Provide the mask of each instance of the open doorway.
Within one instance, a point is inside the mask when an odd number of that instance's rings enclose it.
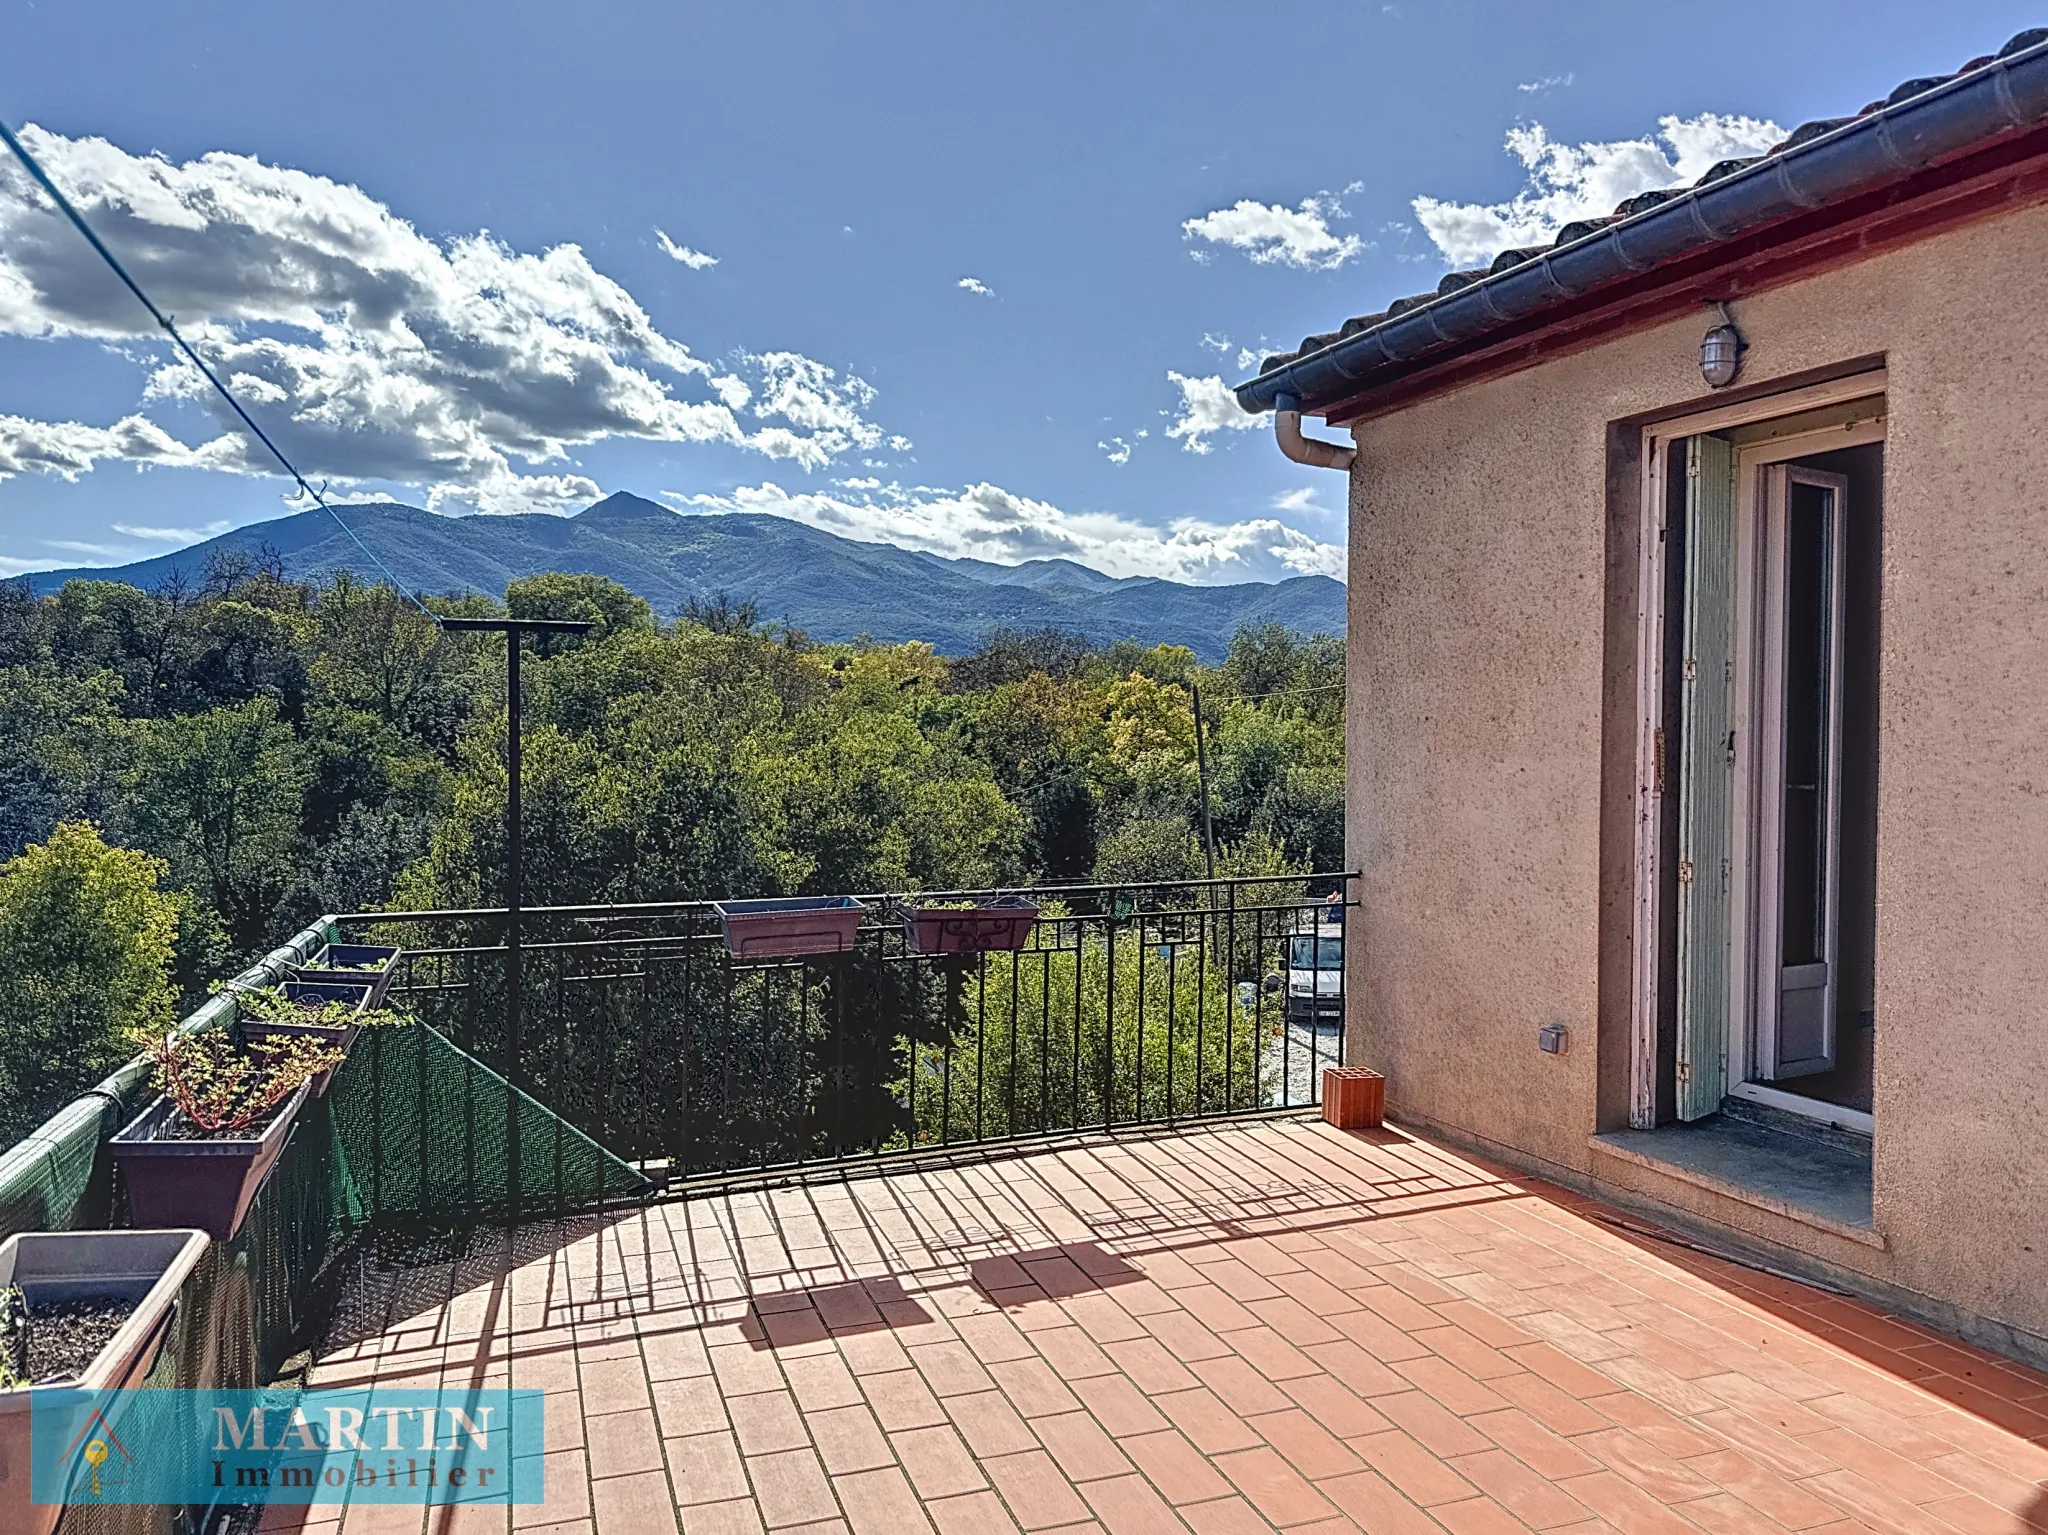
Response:
[[[1637,1125],[1692,1122],[1753,1105],[1871,1133],[1874,1027],[1877,738],[1883,473],[1882,399],[1667,438],[1654,491],[1663,497],[1655,877],[1654,1102],[1638,1109]]]

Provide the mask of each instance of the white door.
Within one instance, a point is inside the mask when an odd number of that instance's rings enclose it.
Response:
[[[1843,642],[1842,603],[1847,483],[1844,477],[1777,463],[1765,469],[1758,544],[1761,556],[1756,707],[1754,910],[1753,1076],[1767,1082],[1828,1071],[1835,1065]]]

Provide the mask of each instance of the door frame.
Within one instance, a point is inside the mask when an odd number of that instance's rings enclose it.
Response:
[[[1675,793],[1677,765],[1667,750],[1664,726],[1664,644],[1670,448],[1690,436],[1747,427],[1740,495],[1749,498],[1751,452],[1760,465],[1885,439],[1886,371],[1875,369],[1828,382],[1644,425],[1641,429],[1637,576],[1635,774],[1630,942],[1629,1124],[1636,1129],[1654,1129],[1656,1110],[1663,813],[1667,790]],[[1787,1106],[1804,1104],[1796,1095],[1750,1083],[1746,1002],[1732,1001],[1745,1017],[1740,1028],[1731,1027],[1729,1061],[1743,1060],[1745,1069],[1728,1071],[1729,1093]],[[1839,1123],[1858,1113],[1816,1103],[1815,1116]],[[1747,994],[1747,969],[1737,968],[1731,1000]],[[1737,732],[1747,730],[1742,691],[1736,695]],[[1748,901],[1734,911],[1739,936]],[[1738,535],[1753,519],[1738,509]],[[1746,826],[1738,826],[1734,846],[1744,847]],[[1790,420],[1822,412],[1818,421]]]

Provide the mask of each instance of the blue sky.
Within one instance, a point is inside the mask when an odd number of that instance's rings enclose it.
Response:
[[[357,0],[345,6],[1,0],[0,115],[34,127],[53,171],[309,470],[347,498],[395,498],[445,511],[575,510],[599,493],[630,489],[692,512],[775,510],[848,535],[1004,561],[1062,553],[1116,572],[1212,582],[1341,570],[1340,480],[1290,464],[1219,402],[1252,356],[1433,285],[1446,267],[1686,172],[1806,119],[1850,112],[1910,76],[1945,73],[2048,14],[2016,4],[1325,4],[668,4]],[[214,415],[132,304],[0,166],[0,572],[143,558],[218,529],[284,514],[283,486]]]

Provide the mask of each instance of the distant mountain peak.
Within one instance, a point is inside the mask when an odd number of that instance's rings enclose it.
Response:
[[[549,515],[445,517],[390,502],[344,506],[338,519],[319,509],[241,528],[202,543],[124,567],[33,572],[23,578],[34,591],[54,591],[68,579],[125,581],[149,590],[172,576],[197,579],[215,548],[246,554],[272,547],[292,579],[320,580],[346,569],[376,580],[363,548],[415,592],[503,594],[508,581],[548,571],[605,575],[646,598],[664,618],[689,602],[724,595],[754,604],[765,618],[789,621],[824,641],[867,634],[882,642],[924,640],[946,655],[970,653],[992,630],[1058,627],[1103,644],[1123,638],[1188,645],[1206,660],[1219,660],[1239,625],[1272,621],[1299,631],[1343,632],[1344,587],[1327,576],[1302,576],[1279,582],[1197,587],[1157,578],[1117,578],[1065,559],[1040,559],[1013,566],[916,552],[885,543],[854,541],[794,520],[765,514],[683,515],[644,497],[619,492],[568,518]]]
[[[678,514],[670,508],[629,492],[622,491],[614,493],[586,508],[576,516],[576,521],[587,523],[598,522],[604,523],[675,518]]]

